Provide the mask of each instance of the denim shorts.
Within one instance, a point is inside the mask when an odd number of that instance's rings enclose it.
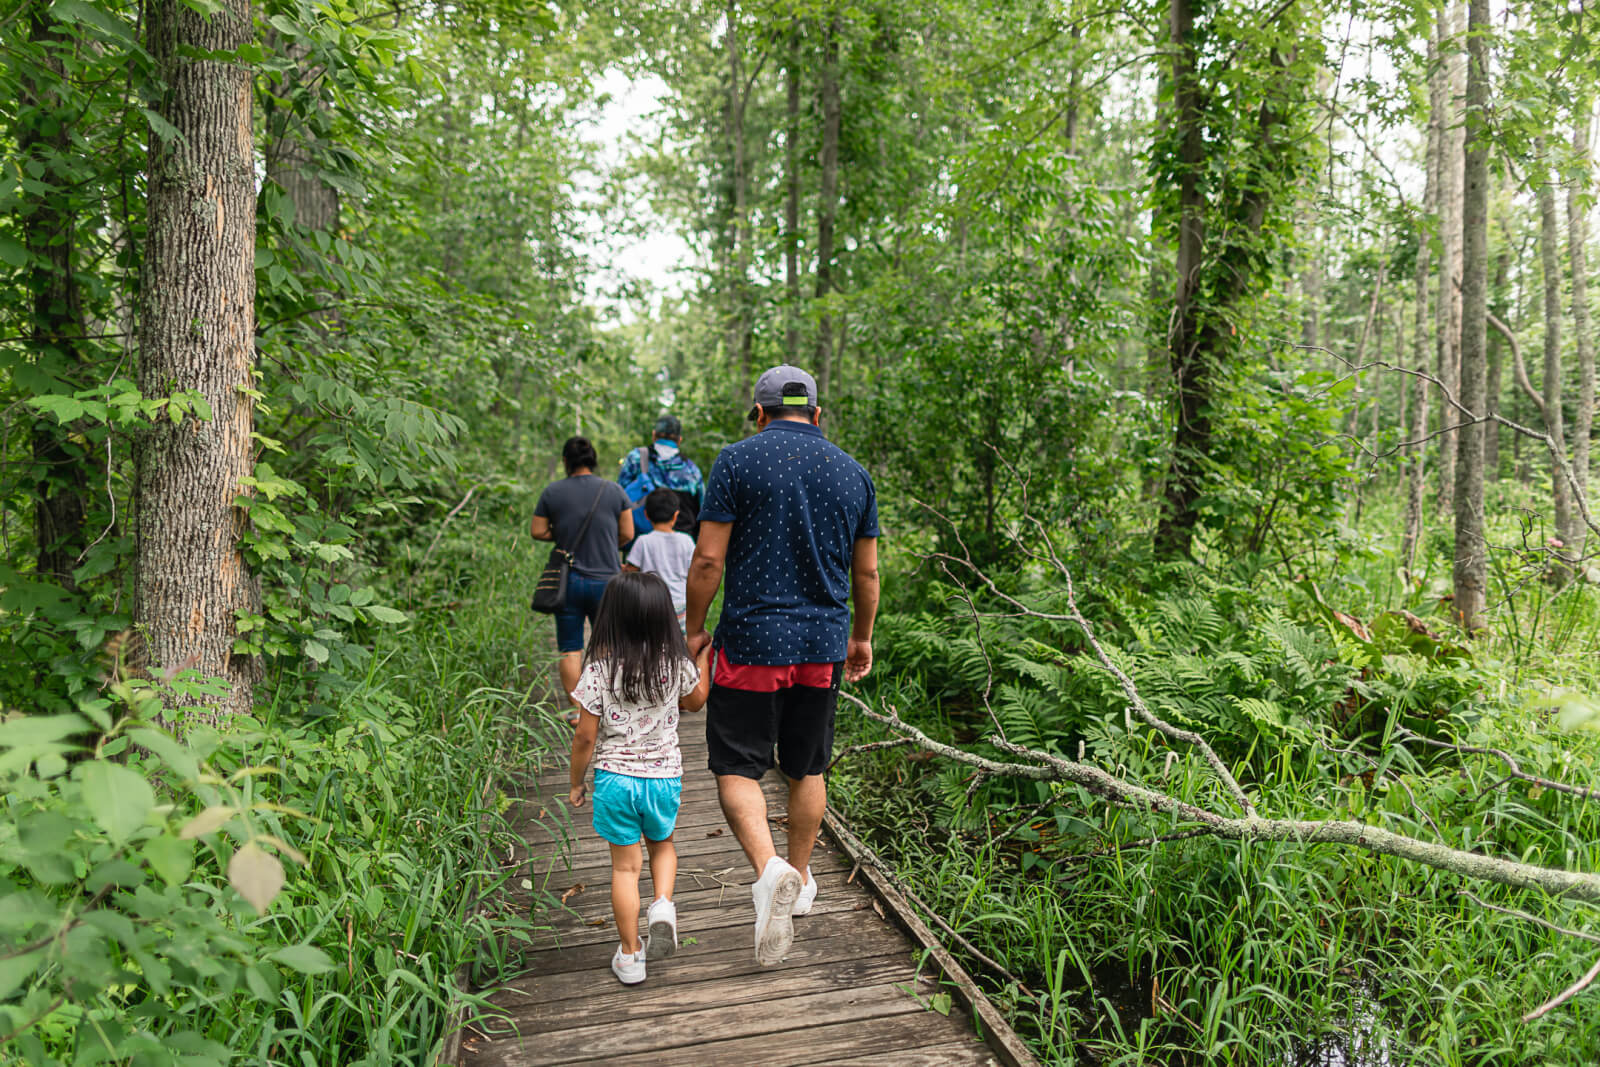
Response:
[[[622,846],[638,843],[641,835],[651,841],[664,841],[674,833],[681,797],[681,777],[665,778],[642,778],[596,769],[594,773],[593,806],[593,827],[600,836],[611,844]]]
[[[581,652],[584,647],[584,623],[586,619],[592,624],[596,616],[599,604],[610,578],[597,579],[584,576],[573,570],[568,571],[563,609],[555,614],[557,648],[560,653]]]

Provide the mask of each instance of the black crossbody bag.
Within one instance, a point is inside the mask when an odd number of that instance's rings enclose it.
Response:
[[[573,558],[573,550],[558,546],[553,548],[537,583],[530,606],[534,612],[552,614],[560,612],[564,608],[567,580]],[[574,542],[574,549],[582,544],[605,489],[603,484],[598,487],[587,514]]]

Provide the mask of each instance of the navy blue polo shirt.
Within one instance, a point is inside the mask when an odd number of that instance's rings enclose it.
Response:
[[[851,566],[855,541],[879,536],[875,489],[866,469],[809,423],[780,419],[753,436],[724,448],[713,465],[699,519],[733,524],[726,560],[723,606],[715,640],[733,663],[755,665],[840,662],[846,658],[850,622],[849,605]]]

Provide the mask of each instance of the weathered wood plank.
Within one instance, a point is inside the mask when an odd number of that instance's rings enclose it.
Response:
[[[483,1027],[491,1036],[544,1034],[592,1025],[596,1020],[635,1028],[641,1021],[705,1009],[765,1004],[776,999],[908,982],[910,966],[905,953],[814,961],[810,967],[755,972],[752,952],[747,952],[753,965],[734,981],[726,971],[712,982],[706,968],[680,965],[679,957],[649,964],[649,977],[639,987],[623,987],[613,979],[606,986],[593,974],[560,976],[562,987],[586,986],[589,995],[571,994],[564,999],[550,1001],[547,987],[557,982],[549,979],[530,990],[539,1000]],[[924,993],[936,991],[936,987],[924,984]]]
[[[869,909],[856,910],[852,905],[852,910],[837,912],[820,924],[808,922],[809,916],[797,921],[794,948],[781,967],[816,964],[842,943],[860,949],[863,954],[880,954],[888,950],[885,944],[907,946],[901,934]],[[544,976],[593,970],[604,976],[616,935],[612,934],[604,940],[597,938],[582,945],[568,946],[566,951],[541,951],[530,956],[512,986]],[[682,936],[695,939],[695,944],[682,946],[673,962],[691,955],[731,953],[740,959],[748,959],[752,971],[762,970],[753,962],[753,927],[747,923],[682,931]],[[731,974],[745,974],[742,962]],[[516,1004],[518,999],[507,999],[506,1004]]]
[[[569,914],[548,917],[546,929],[535,936],[530,948],[537,951],[600,943],[614,943],[617,938],[608,901],[603,905],[580,911],[576,917]],[[680,937],[699,937],[699,932],[730,927],[744,930],[751,940],[753,952],[754,910],[746,892],[740,900],[725,901],[722,906],[691,910],[681,903],[679,910]],[[809,915],[795,920],[796,938],[802,936],[808,929],[819,926],[824,917],[866,908],[862,900],[837,894],[821,894]],[[641,932],[645,926],[641,917]]]
[[[697,1046],[645,1051],[606,1060],[609,1067],[720,1067],[724,1065],[760,1064],[766,1067],[804,1067],[808,1065],[831,1065],[842,1059],[856,1057],[870,1058],[887,1053],[950,1043],[949,1034],[965,1025],[960,1019],[945,1019],[931,1012],[917,1012],[898,1016],[814,1026],[786,1032],[708,1042]]]
[[[781,1035],[785,1031],[805,1031],[804,1043],[809,1052],[813,1030],[843,1023],[855,1023],[854,1029],[868,1034],[877,1027],[858,1024],[914,1013],[928,1018],[923,1025],[930,1030],[950,1020],[924,1009],[914,998],[892,983],[769,1000],[757,1008],[744,1004],[687,1011],[656,1017],[646,1025],[619,1027],[609,1020],[551,1033],[500,1039],[485,1049],[481,1063],[533,1067],[590,1061],[672,1063],[744,1062],[734,1059],[711,1058],[701,1046],[759,1035]],[[777,1039],[781,1047],[793,1039]],[[946,1028],[940,1043],[949,1039]]]
[[[857,1058],[828,1061],[832,1067],[1002,1067],[1000,1062],[990,1050],[975,1038],[970,1037],[959,1042],[928,1048],[896,1050],[887,1052],[878,1052]]]

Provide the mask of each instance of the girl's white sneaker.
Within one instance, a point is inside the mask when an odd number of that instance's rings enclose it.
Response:
[[[648,925],[649,931],[645,957],[650,960],[659,960],[671,956],[675,951],[677,944],[676,911],[674,903],[663,897],[654,900],[648,911]]]
[[[611,963],[611,969],[620,982],[626,985],[638,984],[646,979],[646,952],[643,947],[636,953],[625,953],[619,943]]]

